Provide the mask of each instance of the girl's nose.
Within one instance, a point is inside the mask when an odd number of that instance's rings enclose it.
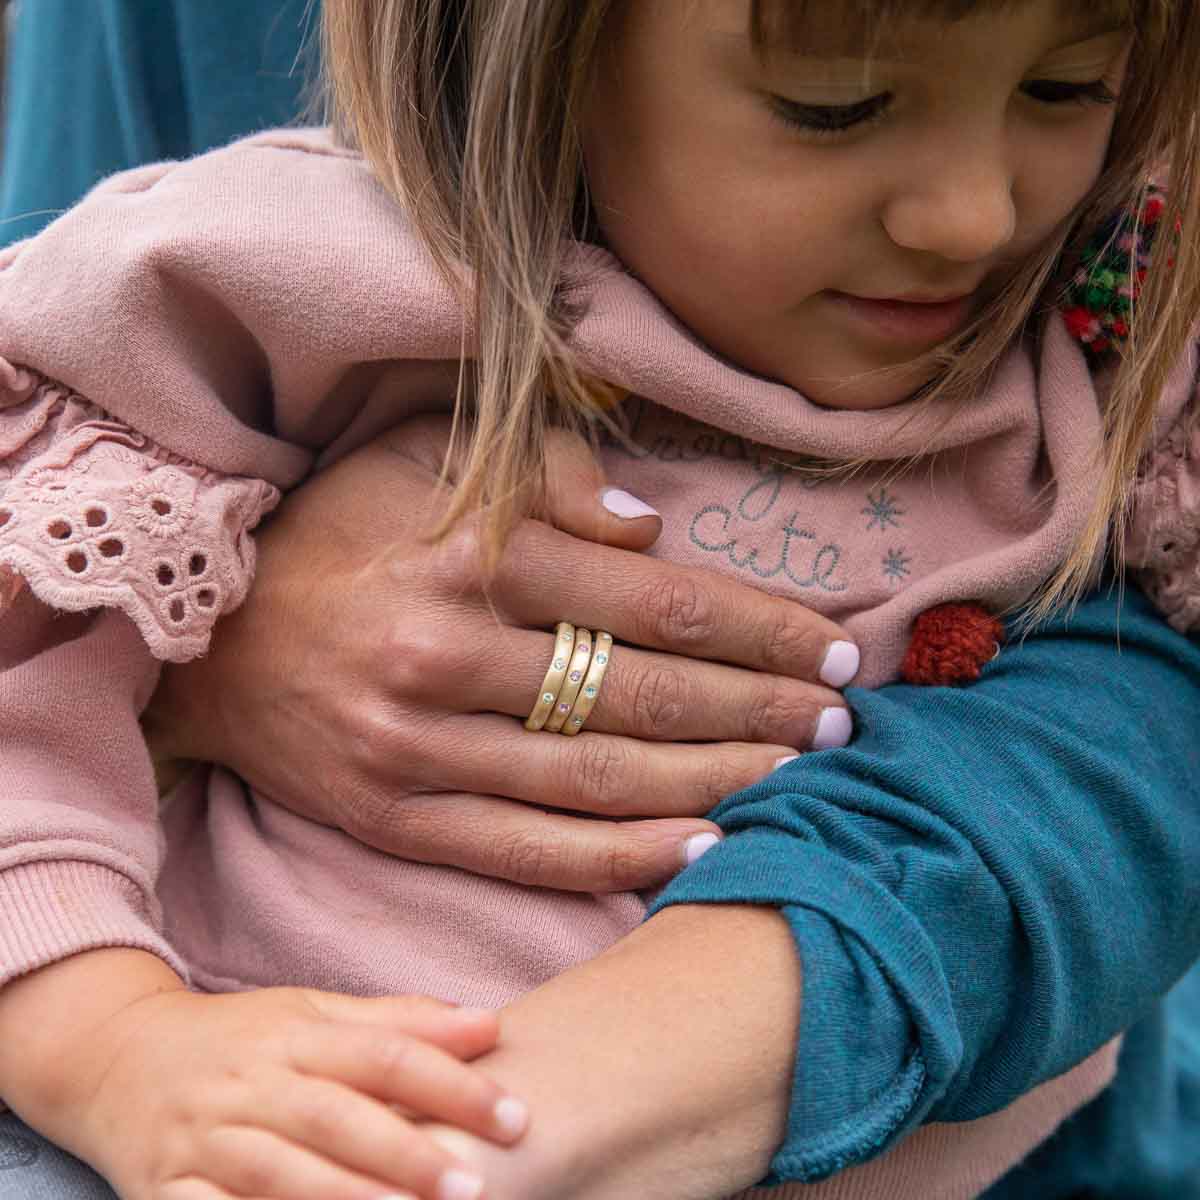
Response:
[[[982,154],[977,146],[968,157],[956,156],[956,161],[947,161],[950,155],[940,155],[932,162],[913,164],[913,173],[895,190],[883,210],[882,223],[892,241],[903,248],[929,253],[957,262],[978,262],[998,253],[1013,237],[1016,230],[1016,213],[1012,195],[1013,179],[1001,156]]]

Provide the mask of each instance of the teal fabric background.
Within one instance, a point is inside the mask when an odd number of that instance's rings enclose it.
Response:
[[[107,174],[142,163],[196,154],[255,130],[293,123],[299,114],[316,47],[304,44],[306,29],[315,29],[319,5],[305,0],[20,0],[7,62],[3,172],[0,176],[0,244],[30,236]]]

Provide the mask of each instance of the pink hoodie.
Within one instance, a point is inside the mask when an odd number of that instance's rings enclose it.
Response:
[[[398,210],[357,155],[334,146],[323,131],[276,131],[185,163],[147,167],[107,179],[76,209],[0,258],[0,927],[0,981],[96,946],[137,946],[159,954],[198,989],[223,990],[292,983],[357,993],[426,992],[468,1003],[498,1005],[609,946],[643,918],[641,898],[549,892],[392,858],[275,806],[222,768],[201,768],[176,789],[161,811],[137,718],[157,682],[158,661],[201,654],[216,618],[241,602],[254,574],[251,529],[285,489],[407,415],[449,408],[448,373],[428,368],[459,356],[462,315]],[[1064,558],[1093,504],[1092,451],[1100,432],[1096,391],[1080,350],[1053,314],[1043,324],[1040,348],[1013,346],[986,394],[961,411],[901,404],[877,413],[832,412],[716,358],[602,249],[580,248],[565,281],[584,313],[571,342],[588,372],[633,393],[635,450],[606,448],[608,478],[653,503],[666,520],[656,554],[727,573],[831,615],[863,648],[862,684],[894,679],[917,614],[944,601],[975,601],[997,610],[1027,598]],[[826,1195],[967,1196],[983,1189],[1112,1078],[1114,1045],[1004,1112],[966,1126],[930,1126],[882,1159],[828,1181]],[[872,460],[853,479],[817,483],[786,466],[805,457]],[[1163,407],[1164,428],[1179,419],[1194,393],[1195,355],[1177,369]],[[918,466],[895,477],[893,460],[912,455]]]

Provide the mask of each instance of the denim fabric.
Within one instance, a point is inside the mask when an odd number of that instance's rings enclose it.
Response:
[[[318,4],[306,20],[304,0],[31,0],[20,5],[8,52],[3,171],[0,177],[0,245],[33,235],[104,176],[142,163],[196,154],[253,131],[293,123],[302,109],[304,83],[312,73],[312,55],[301,51],[306,29],[315,28]]]
[[[0,1117],[0,1200],[117,1200],[115,1193],[101,1177],[84,1164],[30,1129],[12,1113],[2,1113]]]
[[[792,926],[804,967],[805,996],[788,1136],[773,1163],[773,1179],[815,1179],[877,1153],[924,1120],[964,1120],[1000,1109],[1034,1085],[1063,1072],[1117,1032],[1144,1021],[1122,1059],[1121,1095],[1136,1072],[1178,1072],[1177,1088],[1196,1087],[1196,1060],[1179,1052],[1198,1007],[1185,987],[1166,1011],[1155,1006],[1200,954],[1200,645],[1172,632],[1132,590],[1119,615],[1115,598],[1099,594],[1023,643],[1009,644],[976,685],[961,689],[894,687],[848,693],[858,732],[850,747],[804,757],[719,806],[713,815],[730,836],[675,880],[655,904],[745,901],[780,905]],[[1193,1166],[1200,1125],[1188,1104],[1140,1107],[1105,1098],[1105,1121],[1125,1120],[1121,1167],[1133,1178],[1147,1178],[1155,1158],[1155,1176],[1182,1186]],[[1064,1181],[1064,1196],[1088,1182],[1077,1142],[1063,1137],[1038,1163]],[[1022,1195],[1044,1194],[1034,1183]]]

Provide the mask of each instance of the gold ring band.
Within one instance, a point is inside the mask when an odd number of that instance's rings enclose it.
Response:
[[[545,675],[534,706],[525,722],[525,728],[531,731],[538,731],[543,728],[554,711],[557,698],[566,678],[576,631],[572,624],[564,621],[559,623],[556,628],[551,663]]]
[[[576,627],[574,645],[567,677],[560,690],[553,710],[544,727],[546,731],[554,733],[561,732],[583,686],[584,677],[588,670],[592,655],[593,638],[590,630]]]
[[[564,736],[574,736],[579,733],[595,705],[610,660],[613,646],[613,638],[608,632],[597,630],[595,634],[595,647],[587,673],[583,680],[580,692],[562,730]]]

